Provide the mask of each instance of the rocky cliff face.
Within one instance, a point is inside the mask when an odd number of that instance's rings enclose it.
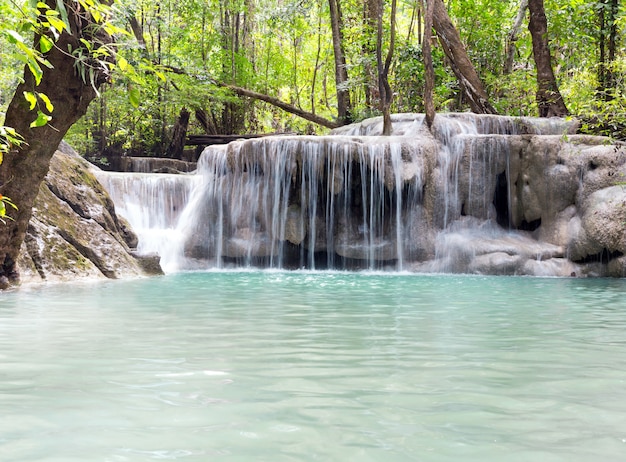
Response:
[[[52,160],[49,173],[41,185],[19,261],[22,283],[71,280],[78,278],[113,278],[132,277],[160,273],[160,268],[154,258],[136,256],[133,251],[137,244],[137,238],[126,222],[116,215],[113,203],[93,174],[93,166],[81,158],[66,144],[62,143]]]

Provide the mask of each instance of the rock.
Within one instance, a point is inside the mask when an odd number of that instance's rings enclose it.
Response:
[[[623,253],[626,249],[626,186],[611,186],[597,191],[591,194],[584,203],[584,211],[582,217],[582,226],[591,244],[598,244],[594,247],[605,249],[610,252],[619,252]],[[588,254],[593,254],[592,250]]]
[[[148,272],[145,263],[131,255],[131,247],[137,246],[137,238],[126,222],[117,217],[113,203],[92,172],[93,167],[66,147],[63,152],[57,151],[52,159],[49,172],[41,186],[33,209],[33,213],[18,262],[23,283],[45,281],[72,280],[78,278],[111,278],[134,277],[156,273],[154,263]]]
[[[195,190],[183,217],[181,247],[194,262],[206,261],[205,267],[220,259],[254,261],[280,267],[307,266],[323,260],[331,267],[397,268],[402,270],[572,276],[598,276],[623,274],[626,251],[626,192],[620,185],[626,178],[626,146],[600,137],[574,135],[577,122],[558,119],[540,119],[464,114],[438,114],[432,133],[424,127],[422,114],[393,115],[393,136],[381,137],[381,117],[338,129],[330,136],[289,136],[235,141],[226,146],[207,148],[199,162],[198,179],[206,183],[205,191]],[[109,223],[105,212],[74,206],[78,213],[123,232],[124,226],[120,221]]]

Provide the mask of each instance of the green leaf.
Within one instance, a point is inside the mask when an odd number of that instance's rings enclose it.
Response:
[[[37,99],[36,95],[32,92],[30,92],[24,91],[23,93],[25,98],[29,103],[30,105],[29,110],[33,110],[35,107],[37,103]]]
[[[140,92],[138,88],[132,87],[129,92],[129,101],[134,108],[138,108],[140,104]]]
[[[54,44],[54,42],[44,35],[40,36],[39,45],[40,50],[42,53],[46,53],[51,50]]]
[[[43,76],[43,72],[41,68],[37,63],[37,62],[32,60],[28,60],[27,65],[30,71],[35,79],[36,85],[39,85]]]
[[[13,44],[20,43],[24,43],[24,38],[17,32],[13,30],[7,30],[6,33],[8,36],[8,40]]]
[[[124,72],[128,69],[130,65],[127,60],[123,57],[122,56],[118,56],[117,59],[117,63],[120,70],[120,71]]]
[[[46,107],[47,111],[51,113],[53,111],[54,107],[49,98],[46,94],[42,93],[37,93],[37,95],[44,103]]]
[[[70,31],[70,26],[68,16],[68,14],[64,4],[63,0],[56,0],[56,2],[57,8],[60,13],[61,17],[62,20],[65,25],[66,30]]]
[[[60,19],[56,17],[50,16],[48,16],[47,19],[51,26],[52,27],[59,33],[60,33],[65,29],[67,29],[65,22]]]
[[[30,124],[31,128],[44,126],[45,125],[53,118],[39,110],[38,113],[37,119]]]

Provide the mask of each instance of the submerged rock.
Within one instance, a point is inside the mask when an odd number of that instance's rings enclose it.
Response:
[[[131,250],[137,246],[137,238],[126,221],[117,216],[114,205],[106,191],[94,176],[93,166],[73,152],[66,145],[61,147],[65,152],[57,151],[52,159],[49,172],[41,186],[33,209],[33,213],[19,259],[22,283],[70,280],[78,278],[112,278],[133,277],[160,272],[153,263],[149,266],[143,256],[136,257]]]

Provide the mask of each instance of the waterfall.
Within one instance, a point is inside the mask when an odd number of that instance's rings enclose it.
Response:
[[[274,268],[333,268],[338,269],[361,268],[377,270],[389,267],[397,269],[402,267],[404,252],[404,223],[412,221],[410,216],[419,205],[419,195],[414,189],[421,191],[422,166],[420,158],[425,145],[433,147],[433,142],[411,143],[400,137],[370,139],[367,143],[358,138],[342,136],[319,137],[299,136],[295,137],[272,137],[233,142],[228,145],[206,148],[199,162],[197,175],[201,180],[177,227],[185,243],[180,254],[179,266],[185,268],[207,266],[220,267],[224,265],[259,266]],[[406,185],[414,204],[405,204],[403,194]]]
[[[177,230],[177,224],[180,217],[188,203],[193,189],[200,178],[194,175],[131,173],[96,171],[96,176],[109,193],[116,207],[117,213],[126,219],[138,236],[139,242],[137,250],[140,254],[158,254],[163,256],[169,247],[180,238],[180,234]]]
[[[528,185],[527,161],[534,138],[545,136],[553,152],[563,134],[571,132],[574,123],[560,119],[538,119],[466,114],[437,114],[432,133],[425,128],[422,114],[393,114],[393,136],[381,137],[382,118],[375,118],[335,130],[328,136],[274,136],[235,141],[226,145],[206,147],[193,175],[100,173],[100,177],[113,198],[120,214],[127,218],[140,237],[140,252],[157,252],[166,271],[238,267],[257,267],[283,269],[309,269],[480,272],[501,271],[515,273],[526,271],[530,257],[534,271],[540,273],[543,260],[552,259],[550,264],[565,273],[571,267],[559,262],[564,252],[563,244],[539,243],[530,233],[542,224],[527,209]]]

